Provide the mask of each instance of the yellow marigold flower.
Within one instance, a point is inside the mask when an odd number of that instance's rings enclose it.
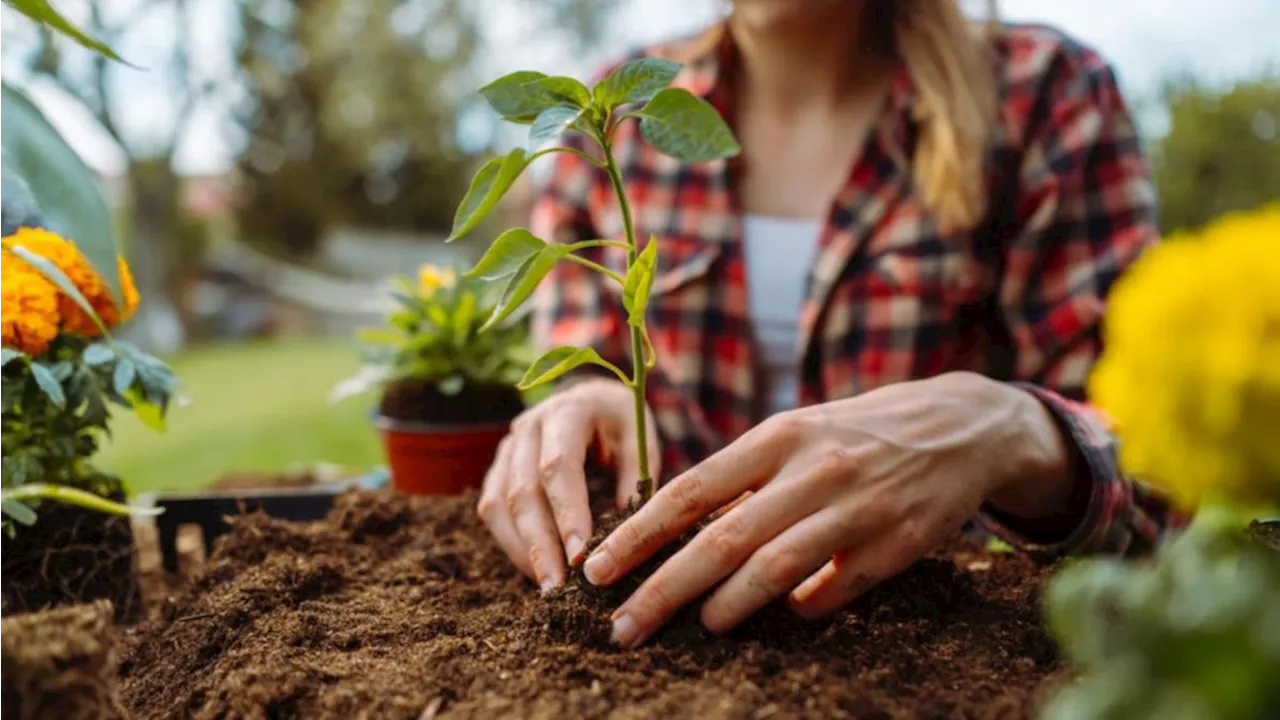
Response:
[[[425,264],[419,267],[418,275],[421,291],[425,297],[430,297],[437,289],[452,286],[456,279],[456,275],[454,270],[447,268],[442,269],[434,265]]]
[[[23,247],[47,259],[60,269],[85,297],[108,328],[115,327],[132,316],[139,302],[138,293],[127,265],[121,257],[117,261],[123,308],[118,307],[109,288],[98,273],[74,244],[49,231],[35,228],[22,228],[7,239],[12,244]],[[69,296],[58,292],[59,313],[64,331],[84,337],[95,337],[101,333],[97,325]]]
[[[1089,382],[1090,397],[1112,418],[1120,439],[1120,461],[1128,471],[1167,490],[1176,503],[1191,510],[1205,500],[1272,504],[1280,502],[1280,206],[1279,202],[1257,212],[1229,214],[1192,237],[1173,237],[1147,252],[1113,288],[1104,327],[1104,351]]]
[[[5,251],[0,259],[0,334],[3,346],[19,350],[34,357],[44,353],[59,331],[58,298],[59,294],[54,285],[33,269],[25,261]]]

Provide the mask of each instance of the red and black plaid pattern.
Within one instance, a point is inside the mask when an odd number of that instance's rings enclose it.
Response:
[[[970,231],[943,232],[912,186],[910,160],[916,136],[914,86],[904,70],[894,81],[889,102],[831,208],[810,275],[800,320],[801,404],[811,404],[854,395],[883,385],[966,369],[1024,386],[1043,400],[1071,435],[1095,486],[1086,522],[1065,542],[1037,549],[1048,553],[1101,550],[1137,553],[1157,541],[1167,521],[1165,504],[1117,469],[1114,439],[1083,402],[1085,377],[1100,351],[1099,328],[1108,291],[1119,274],[1157,237],[1154,190],[1132,121],[1110,68],[1095,53],[1052,30],[1011,25],[998,34],[1002,99],[986,178],[991,204],[985,222]],[[749,317],[734,160],[685,165],[647,147],[633,122],[616,131],[614,149],[623,172],[638,237],[659,242],[659,268],[648,319],[659,357],[648,395],[664,445],[664,475],[676,474],[743,433],[760,419],[756,401],[755,354]],[[628,367],[629,341],[618,288],[580,265],[562,263],[538,290],[534,333],[543,344],[591,346],[621,367]],[[534,206],[532,230],[550,241],[623,237],[619,208],[606,176],[581,158],[558,153],[552,175]],[[726,43],[686,64],[675,83],[707,99],[730,118],[725,78],[732,52]],[[587,257],[622,272],[626,254],[605,247]],[[1030,544],[985,515],[979,519],[990,530],[1025,547]],[[671,55],[671,45],[650,53]]]

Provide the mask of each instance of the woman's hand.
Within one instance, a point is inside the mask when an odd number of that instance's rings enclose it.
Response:
[[[788,412],[770,419],[664,487],[593,552],[583,567],[589,582],[609,585],[706,515],[734,503],[648,578],[614,614],[614,641],[627,648],[640,644],[682,607],[724,581],[700,610],[703,624],[713,632],[728,631],[774,599],[788,593],[792,608],[804,617],[822,616],[839,608],[876,583],[906,568],[972,518],[985,500],[1007,495],[1010,506],[1029,513],[1054,513],[1072,492],[1065,442],[1041,402],[1024,391],[966,372],[890,386],[849,399]]]
[[[569,387],[520,415],[514,422],[510,434],[504,438],[484,483],[477,510],[499,544],[517,566],[545,590],[564,583],[566,561],[577,563],[593,528],[583,464],[593,440],[597,440],[606,459],[615,459],[618,472],[617,498],[621,507],[635,491],[639,476],[639,462],[635,444],[635,420],[632,390],[617,380],[592,378]],[[660,462],[653,419],[649,412],[649,463],[656,478]]]

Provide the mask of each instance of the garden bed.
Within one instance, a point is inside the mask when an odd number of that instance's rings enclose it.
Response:
[[[1048,571],[1018,555],[986,553],[978,542],[959,539],[827,622],[804,622],[784,607],[771,608],[729,636],[718,639],[702,631],[688,612],[638,650],[623,652],[608,643],[608,616],[617,600],[576,585],[542,598],[495,547],[473,511],[475,498],[412,499],[387,493],[351,492],[341,497],[326,521],[293,524],[257,514],[237,518],[199,575],[141,624],[124,632],[121,657],[122,699],[137,718],[202,717],[788,717],[792,716],[881,718],[1026,717],[1065,671],[1042,627],[1037,593]]]

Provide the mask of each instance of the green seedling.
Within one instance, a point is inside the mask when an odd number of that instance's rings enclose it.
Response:
[[[620,207],[625,239],[589,239],[569,244],[549,242],[520,227],[501,233],[467,275],[506,283],[497,306],[484,327],[493,327],[519,308],[558,262],[577,262],[620,284],[631,342],[630,374],[602,357],[591,347],[559,347],[544,354],[532,364],[517,387],[526,390],[551,382],[580,366],[592,364],[609,370],[633,390],[640,475],[639,493],[642,504],[652,496],[655,487],[648,463],[645,412],[646,374],[657,362],[646,324],[646,311],[657,265],[657,242],[652,238],[640,248],[613,145],[616,130],[623,122],[638,122],[641,136],[658,151],[687,163],[707,162],[736,156],[741,148],[726,123],[711,105],[683,88],[670,87],[681,66],[666,60],[650,58],[624,63],[591,88],[573,78],[526,71],[511,73],[483,87],[479,92],[505,121],[530,126],[531,153],[520,147],[487,163],[478,171],[455,216],[450,242],[468,233],[490,213],[533,159],[555,152],[575,154],[607,175]],[[614,247],[627,251],[626,271],[621,273],[574,254],[587,248]],[[598,145],[602,160],[574,148],[555,145],[537,150],[568,133],[579,133]]]

